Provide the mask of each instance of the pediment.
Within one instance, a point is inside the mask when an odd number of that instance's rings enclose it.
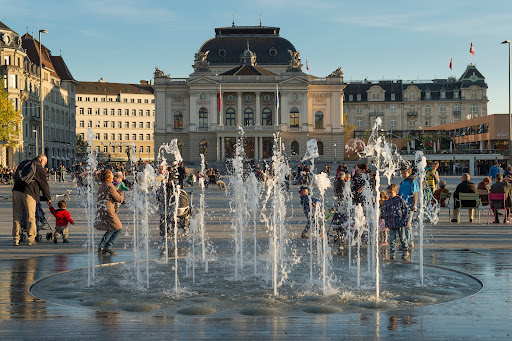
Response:
[[[210,79],[206,77],[199,77],[188,81],[188,85],[218,85],[219,83]]]
[[[309,83],[308,80],[300,77],[293,77],[286,79],[278,83],[279,85],[292,84],[296,85],[299,84],[305,84],[307,85]]]

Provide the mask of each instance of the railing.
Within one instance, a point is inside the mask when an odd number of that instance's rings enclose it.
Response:
[[[453,113],[453,115],[461,115],[461,111],[454,110]]]
[[[409,111],[408,113],[407,111],[407,116],[418,116],[418,112],[414,111]]]

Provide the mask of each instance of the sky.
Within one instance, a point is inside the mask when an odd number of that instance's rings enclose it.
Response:
[[[453,57],[453,75],[459,79],[471,60],[469,50],[471,42],[475,51],[473,62],[485,77],[488,85],[489,114],[508,112],[508,77],[509,57],[508,45],[499,44],[505,40],[512,40],[512,0],[393,1],[371,0],[361,1],[331,0],[253,0],[249,2],[236,1],[114,0],[68,0],[64,1],[0,0],[0,21],[21,35],[27,32],[36,34],[42,27],[50,32],[43,35],[42,42],[56,55],[62,55],[75,79],[79,81],[97,81],[102,77],[108,82],[137,83],[141,80],[150,80],[156,66],[173,77],[187,77],[192,71],[194,55],[204,42],[214,37],[214,27],[230,26],[234,15],[235,24],[243,26],[259,25],[260,13],[264,25],[281,27],[280,35],[290,41],[301,54],[304,66],[307,57],[311,75],[325,77],[338,67],[342,67],[345,81],[394,79],[413,80],[427,80],[450,77],[449,59]]]

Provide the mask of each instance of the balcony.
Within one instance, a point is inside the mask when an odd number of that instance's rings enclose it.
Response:
[[[456,116],[460,116],[461,115],[461,111],[459,110],[453,110],[453,115]]]
[[[382,112],[374,111],[370,111],[369,114],[369,116],[382,116],[385,114]]]
[[[408,117],[416,117],[418,116],[418,112],[416,111],[408,111],[407,114]]]

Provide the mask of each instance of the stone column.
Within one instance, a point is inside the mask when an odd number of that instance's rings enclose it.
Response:
[[[260,158],[258,159],[262,160],[263,158],[263,146],[262,141],[263,137],[260,137],[259,140],[259,148],[258,148],[260,152]]]
[[[197,131],[198,123],[198,117],[197,98],[197,94],[196,92],[192,92],[190,93],[189,104],[190,102],[189,111],[189,123],[190,121],[189,131]]]
[[[237,94],[237,120],[236,124],[237,126],[241,126],[245,125],[243,123],[242,104],[242,91],[238,91]]]
[[[260,137],[256,136],[255,137],[255,141],[254,145],[255,151],[255,155],[254,157],[255,161],[259,161],[260,160],[259,153],[259,141]]]
[[[260,100],[261,92],[258,91],[255,93],[256,97],[256,109],[255,120],[256,126],[260,126],[261,124],[261,117]]]
[[[225,141],[224,137],[220,137],[221,141],[221,161],[225,161]]]

